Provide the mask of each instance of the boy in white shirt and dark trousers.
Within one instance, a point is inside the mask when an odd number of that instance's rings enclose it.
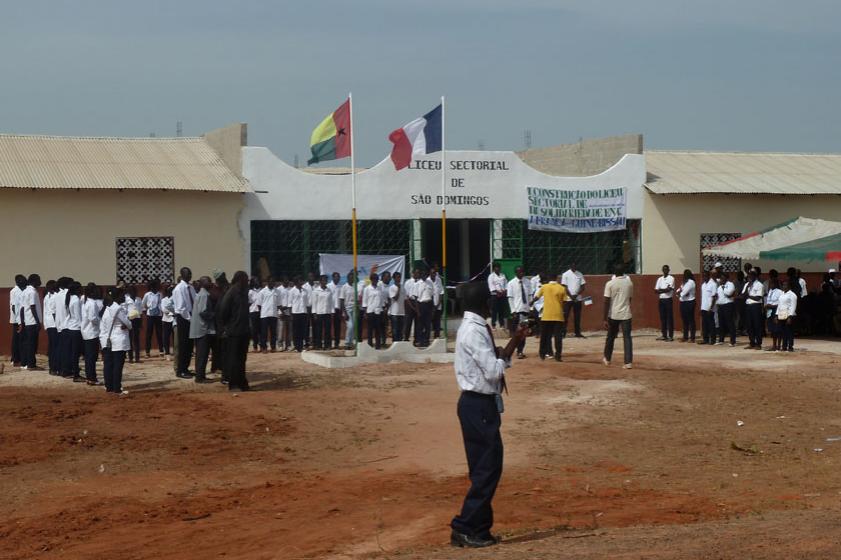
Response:
[[[321,275],[319,279],[319,283],[313,288],[310,294],[313,319],[313,348],[316,350],[329,350],[331,341],[330,333],[330,329],[333,313],[333,307],[332,292],[328,286],[326,275]]]
[[[798,297],[790,288],[790,280],[783,280],[781,284],[781,288],[784,292],[779,297],[776,313],[776,321],[780,328],[782,341],[782,351],[793,352],[794,331],[793,323],[796,316],[796,312],[798,303]]]
[[[568,327],[570,314],[574,312],[574,335],[578,338],[584,338],[581,330],[582,294],[586,288],[586,281],[582,273],[576,269],[576,263],[572,263],[567,271],[562,274],[561,279],[561,283],[566,289],[567,296],[569,301],[564,302],[564,336]]]
[[[164,355],[163,334],[162,332],[163,326],[162,296],[160,292],[160,281],[157,279],[153,279],[147,283],[147,291],[144,295],[141,301],[141,310],[146,316],[145,345],[146,358],[150,358],[153,336],[157,343],[159,354]]]
[[[100,316],[103,309],[100,290],[95,284],[91,283],[86,286],[84,301],[82,305],[82,333],[85,370],[85,377],[88,385],[99,385],[96,373],[96,364],[100,346]]]
[[[19,300],[21,335],[21,364],[23,368],[31,370],[37,369],[36,358],[39,335],[43,318],[41,303],[37,290],[41,285],[41,278],[36,274],[31,274],[28,279],[26,287],[19,296]]]
[[[271,352],[275,352],[277,343],[277,312],[278,304],[273,280],[270,277],[264,284],[257,296],[258,305],[260,317],[260,348],[262,353],[267,353],[270,345]]]
[[[370,284],[364,289],[362,307],[366,308],[366,315],[368,331],[368,345],[380,350],[384,338],[383,334],[382,315],[385,302],[383,300],[383,292],[381,288],[378,284],[379,280],[379,276],[375,273],[370,275]]]
[[[122,375],[126,354],[130,347],[129,334],[131,323],[128,318],[124,307],[120,303],[125,299],[122,290],[118,288],[112,288],[108,293],[104,301],[105,308],[100,324],[100,343],[103,355],[103,374],[106,392],[118,395],[122,393]]]
[[[504,274],[501,273],[501,265],[498,263],[493,263],[492,271],[488,277],[488,287],[491,294],[491,326],[496,329],[497,323],[500,327],[504,326],[505,318],[505,305],[507,301],[507,280]]]
[[[27,281],[25,275],[19,274],[15,276],[15,286],[10,290],[9,301],[10,310],[11,342],[12,364],[17,367],[21,365],[21,343],[22,335],[20,327],[20,314],[19,310],[20,304],[20,296],[26,287]]]
[[[192,358],[193,344],[189,335],[192,310],[196,297],[196,291],[190,283],[192,279],[192,271],[187,267],[183,267],[180,271],[181,280],[173,290],[173,304],[176,321],[177,355],[176,366],[178,371],[176,375],[180,378],[191,378],[192,374],[188,370]]]
[[[332,322],[333,349],[338,349],[340,345],[342,324],[343,320],[343,311],[340,306],[341,294],[341,275],[337,272],[332,272],[331,283],[327,285],[331,289],[332,298],[334,306]]]
[[[718,344],[723,344],[725,330],[730,334],[730,347],[736,346],[736,333],[733,298],[736,290],[728,272],[722,271],[720,274],[720,282],[717,291],[716,303],[718,308],[719,326],[719,339]]]
[[[389,288],[389,315],[392,326],[392,342],[403,341],[405,308],[405,292],[402,285],[402,276],[400,272],[393,273],[393,283]]]
[[[659,296],[659,311],[662,336],[656,340],[667,341],[674,341],[674,325],[673,302],[675,287],[675,282],[674,278],[670,273],[670,268],[667,264],[662,267],[663,275],[656,280],[655,291]]]
[[[43,300],[43,325],[47,333],[48,345],[47,350],[49,375],[58,375],[59,370],[58,355],[58,333],[56,328],[55,313],[56,290],[57,288],[55,280],[49,280],[46,284],[46,293]]]
[[[516,268],[515,273],[515,278],[508,283],[507,290],[511,315],[511,331],[512,337],[517,330],[520,324],[527,324],[531,307],[530,303],[532,291],[529,281],[524,275],[524,268],[521,266]],[[525,339],[523,339],[516,349],[518,358],[526,358],[523,352],[525,345]]]
[[[749,344],[748,349],[762,350],[762,344],[764,325],[764,319],[763,314],[765,295],[765,288],[758,278],[758,274],[756,269],[751,269],[749,273],[748,278],[743,289],[743,296],[745,300],[746,328],[749,339]]]

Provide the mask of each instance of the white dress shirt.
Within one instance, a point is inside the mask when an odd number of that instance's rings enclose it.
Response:
[[[679,297],[679,301],[694,301],[696,298],[696,284],[694,280],[690,279],[685,281],[680,288]]]
[[[790,290],[781,294],[778,301],[777,314],[786,317],[792,317],[796,315],[797,303],[797,295],[792,291]]]
[[[329,287],[322,288],[319,284],[310,292],[310,305],[314,314],[319,315],[323,315],[332,314],[334,309],[332,296],[332,292]]]
[[[100,323],[100,344],[103,349],[108,346],[109,337],[111,341],[111,351],[128,351],[130,347],[129,331],[131,330],[131,322],[129,321],[124,308],[115,302],[105,310]]]
[[[805,297],[807,294],[807,286],[806,282],[804,278],[800,277],[798,280],[800,285],[801,291],[801,297]]]
[[[491,335],[488,330],[486,321],[480,316],[471,312],[465,312],[456,337],[454,368],[458,386],[463,391],[470,391],[486,394],[500,394],[501,379],[507,366],[506,361],[496,357],[496,349]]]
[[[716,303],[719,305],[723,305],[728,304],[733,302],[732,298],[735,293],[735,286],[732,281],[727,281],[725,284],[718,286],[717,293],[718,298]]]
[[[757,296],[761,298],[765,297],[765,289],[762,283],[757,280],[752,282],[747,282],[744,287],[742,293],[747,296],[745,301],[747,305],[760,305],[763,303],[761,299],[759,301],[750,299],[750,296]]]
[[[515,277],[508,283],[507,292],[511,313],[529,313],[531,308],[530,303],[530,299],[532,295],[532,290],[528,279],[524,277],[522,279]]]
[[[505,275],[501,273],[499,274],[491,272],[488,278],[488,287],[492,294],[494,294],[500,291],[505,291],[507,287],[507,281]]]
[[[255,313],[259,312],[259,300],[258,295],[260,292],[260,290],[251,288],[253,289],[249,289],[248,295],[249,305],[249,313]]]
[[[714,279],[710,278],[707,282],[703,283],[701,289],[701,311],[711,311],[714,304],[713,299],[717,292],[718,286]]]
[[[189,321],[192,315],[192,308],[197,295],[192,285],[181,279],[174,289],[172,298],[174,307],[174,312],[176,316],[180,316]]]
[[[658,293],[660,299],[671,299],[674,295],[675,281],[672,275],[658,277],[655,287],[656,290],[664,289],[669,290],[664,293]]]
[[[418,281],[413,278],[409,278],[403,282],[403,290],[405,293],[405,299],[416,299],[415,290],[415,286]]]
[[[24,324],[27,326],[33,326],[42,323],[43,319],[43,314],[40,299],[36,289],[29,284],[21,293],[19,297],[19,304],[24,313]],[[35,315],[33,315],[32,306],[35,306]]]
[[[69,312],[68,312],[65,326],[68,330],[75,331],[81,331],[82,320],[81,311],[81,299],[74,294],[70,299],[68,307]]]
[[[773,288],[768,291],[766,298],[766,304],[770,306],[777,306],[779,301],[780,296],[784,293],[780,288]]]
[[[55,294],[53,293],[47,292],[43,300],[43,325],[45,329],[55,328],[56,324],[54,316],[55,312]]]
[[[307,313],[307,308],[309,304],[306,291],[302,288],[294,287],[289,290],[289,305],[292,314],[303,314]]]
[[[390,302],[389,309],[389,315],[398,316],[405,316],[405,302],[406,294],[403,286],[391,285],[389,288],[389,296],[388,301]]]
[[[141,309],[150,317],[157,317],[162,316],[161,303],[162,298],[160,292],[146,292],[141,301]]]
[[[351,311],[354,307],[354,285],[347,283],[341,286],[340,295],[340,299],[344,301],[344,305],[346,310]],[[361,293],[357,295],[361,295]]]
[[[89,298],[85,298],[82,308],[82,326],[81,331],[83,340],[91,340],[99,338],[100,334],[100,318],[99,313],[103,305],[102,301]]]
[[[162,320],[162,321],[166,323],[172,323],[174,320],[174,305],[171,297],[166,296],[161,299]]]
[[[10,324],[19,324],[19,311],[20,297],[22,290],[18,286],[14,286],[10,291],[9,301],[10,319]]]
[[[567,287],[567,296],[570,298],[581,299],[579,292],[581,291],[581,287],[586,284],[583,274],[579,270],[574,271],[569,269],[561,275],[561,284]]]
[[[363,302],[362,307],[366,308],[366,312],[370,314],[378,315],[382,313],[385,303],[383,296],[383,292],[379,284],[376,286],[370,285],[366,286],[363,295]]]
[[[307,307],[311,307],[311,294],[315,286],[308,283],[310,282],[306,282],[302,285],[302,289],[306,296]]]
[[[66,288],[58,291],[54,296],[55,321],[58,332],[62,332],[66,328],[67,318],[68,318],[67,309],[65,305],[67,290]]]
[[[427,278],[418,281],[415,285],[415,291],[416,299],[420,302],[427,302],[434,301],[435,295],[435,288],[433,282]]]
[[[260,308],[260,318],[269,318],[277,316],[277,307],[278,307],[275,290],[266,286],[261,289],[258,295],[258,300]]]
[[[539,276],[536,275],[531,278],[530,283],[531,283],[533,292],[529,295],[533,300],[535,295],[539,292],[542,285]],[[541,297],[534,301],[534,307],[538,313],[541,316],[544,305],[544,299],[541,294]]]
[[[340,306],[339,302],[341,293],[341,285],[330,281],[327,286],[331,293],[334,309],[334,311],[339,310]]]
[[[435,280],[430,279],[434,286],[433,299],[436,309],[442,309],[442,304],[444,291],[443,282],[441,276],[436,274]]]
[[[289,291],[286,287],[281,285],[275,288],[275,295],[276,303],[278,308],[277,315],[278,317],[282,317],[284,314],[284,310],[289,307]]]

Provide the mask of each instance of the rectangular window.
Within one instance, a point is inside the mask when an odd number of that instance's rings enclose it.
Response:
[[[741,270],[741,258],[721,257],[713,255],[706,256],[701,251],[701,262],[702,270],[712,270],[717,261],[721,262],[725,271],[730,272],[735,272]],[[700,249],[702,250],[731,240],[740,238],[742,233],[700,233]]]
[[[117,282],[122,281],[128,284],[144,284],[152,279],[158,279],[164,283],[172,283],[174,279],[174,237],[128,237],[130,238],[116,238],[116,278]]]

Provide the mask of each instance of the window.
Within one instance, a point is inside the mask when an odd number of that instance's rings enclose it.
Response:
[[[174,279],[174,237],[131,237],[131,238],[116,238],[117,282],[122,281],[128,284],[143,284],[156,278],[165,283],[172,283]]]
[[[713,255],[704,255],[701,251],[701,260],[702,270],[712,270],[716,261],[720,261],[723,265],[723,269],[728,272],[735,272],[741,270],[741,259],[729,257],[721,257]],[[731,240],[740,238],[742,233],[702,233],[700,236],[700,249],[702,250]]]

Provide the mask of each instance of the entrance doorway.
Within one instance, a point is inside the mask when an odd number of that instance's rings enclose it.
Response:
[[[483,270],[490,260],[490,235],[491,219],[447,219],[447,230],[448,282],[462,282],[468,280]],[[422,258],[431,265],[436,263],[440,265],[442,261],[442,235],[440,219],[422,220]]]

